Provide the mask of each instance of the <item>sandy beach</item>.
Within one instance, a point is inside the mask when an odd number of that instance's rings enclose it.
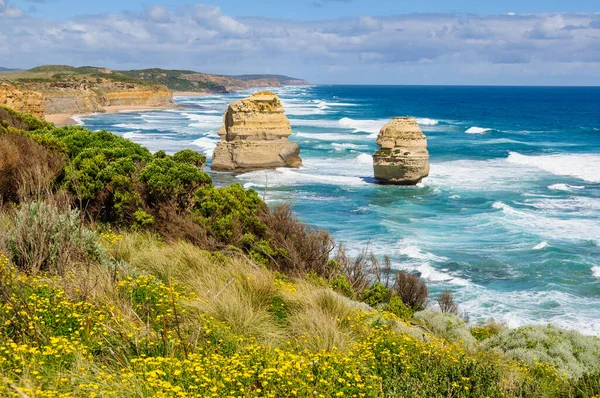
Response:
[[[171,109],[179,107],[176,105],[153,106],[143,105],[136,106],[134,105],[120,105],[118,106],[110,106],[104,107],[104,113],[116,113],[130,111],[148,111],[166,109]],[[46,121],[51,122],[58,126],[65,126],[78,124],[76,120],[74,120],[74,116],[84,116],[92,113],[78,114],[68,114],[54,114],[46,115],[45,118]]]
[[[173,92],[173,96],[205,96],[209,93],[201,92],[183,91],[179,92]]]

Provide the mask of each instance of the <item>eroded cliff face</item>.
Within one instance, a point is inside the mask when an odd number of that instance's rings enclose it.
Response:
[[[377,144],[381,149],[373,154],[374,177],[379,183],[401,185],[415,185],[428,175],[430,169],[426,138],[415,119],[406,117],[394,117],[391,122],[382,127],[377,139]]]
[[[19,112],[28,113],[38,118],[43,119],[45,115],[43,97],[39,92],[27,90],[22,90],[6,82],[0,81],[0,105],[8,107]]]
[[[302,163],[299,154],[300,150],[296,142],[287,141],[292,132],[289,121],[285,115],[283,107],[278,97],[270,92],[258,92],[249,97],[230,104],[224,115],[224,126],[218,131],[221,138],[213,154],[212,166],[213,170],[250,170],[283,167],[299,167]]]
[[[105,106],[168,106],[173,105],[172,91],[165,86],[154,84],[137,84],[100,78],[89,78],[77,76],[70,76],[64,80],[58,81],[28,81],[15,83],[15,88],[23,93],[31,93],[40,100],[43,105],[43,111],[46,115],[57,114],[67,114],[103,112]],[[24,94],[16,94],[17,97],[26,98]]]

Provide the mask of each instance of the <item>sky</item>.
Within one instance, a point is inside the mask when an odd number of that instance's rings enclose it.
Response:
[[[133,69],[155,67],[192,70],[222,74],[278,73],[305,79],[312,83],[331,84],[434,84],[503,85],[600,85],[600,0],[594,0],[292,0],[162,0],[146,0],[142,2],[130,0],[0,0],[0,67],[27,68],[43,64],[95,65],[118,69]]]

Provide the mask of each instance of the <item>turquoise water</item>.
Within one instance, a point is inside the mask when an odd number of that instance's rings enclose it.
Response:
[[[329,231],[355,253],[367,244],[377,256],[390,255],[395,267],[419,272],[434,292],[450,288],[473,321],[495,320],[513,326],[529,323],[550,323],[600,336],[600,88],[309,86],[274,89],[281,98],[294,131],[292,138],[300,144],[304,168],[252,172],[243,174],[213,173],[216,182],[222,184],[237,181],[260,192],[270,202],[290,200],[301,219]],[[210,155],[218,139],[217,133],[227,103],[251,93],[241,92],[234,94],[176,98],[183,109],[87,116],[80,119],[89,128],[111,130],[155,150],[163,149],[170,152],[189,147]],[[379,186],[373,183],[371,158],[378,129],[393,116],[415,116],[428,137],[432,174],[416,187]]]

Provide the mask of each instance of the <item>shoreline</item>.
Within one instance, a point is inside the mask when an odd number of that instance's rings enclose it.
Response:
[[[65,113],[45,115],[44,119],[49,122],[54,123],[57,127],[62,126],[78,125],[78,121],[74,118],[81,116],[85,116],[100,113],[110,114],[113,113],[118,113],[132,111],[148,111],[170,109],[176,109],[181,107],[175,104],[170,105],[160,105],[156,106],[144,105],[114,105],[103,107],[103,112],[75,113]]]
[[[211,95],[211,93],[203,92],[183,91],[174,91],[173,93],[173,97],[182,96],[199,96],[197,97]]]

